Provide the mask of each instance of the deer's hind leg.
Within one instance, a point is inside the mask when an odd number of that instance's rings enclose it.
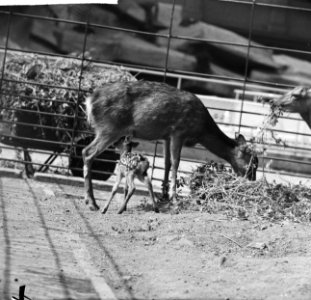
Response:
[[[176,200],[176,187],[177,173],[180,161],[181,151],[183,144],[183,140],[182,138],[177,136],[172,136],[170,142],[170,146],[171,160],[172,166],[171,185],[171,199],[174,203]]]
[[[87,146],[83,149],[82,153],[84,164],[83,170],[84,176],[85,200],[86,204],[89,204],[90,210],[98,210],[99,208],[94,198],[92,182],[91,173],[92,164],[95,158],[107,148],[111,144],[119,137],[111,134],[97,134],[94,140]]]
[[[164,157],[164,179],[162,185],[162,196],[164,200],[168,200],[169,198],[169,174],[171,167],[170,147],[170,141],[169,139],[164,141],[164,147],[163,151]]]

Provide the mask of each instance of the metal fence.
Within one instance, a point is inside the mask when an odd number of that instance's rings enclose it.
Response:
[[[149,79],[168,82],[186,90],[190,83],[203,83],[209,85],[218,86],[220,90],[229,86],[233,93],[232,97],[218,96],[208,93],[199,96],[223,131],[233,138],[235,133],[242,133],[249,139],[255,135],[267,112],[268,108],[256,102],[260,95],[278,95],[293,87],[294,83],[286,83],[273,80],[255,79],[250,76],[250,64],[253,51],[260,49],[291,55],[295,57],[303,57],[306,62],[311,53],[307,33],[305,33],[305,42],[301,36],[297,46],[287,47],[253,42],[257,12],[264,8],[276,11],[296,12],[291,16],[293,24],[300,19],[299,14],[310,16],[311,8],[299,6],[302,2],[286,1],[287,5],[272,4],[266,1],[220,0],[211,0],[207,2],[246,7],[248,14],[243,16],[248,27],[243,29],[247,43],[233,42],[225,38],[213,39],[176,33],[174,19],[179,1],[172,0],[171,4],[170,19],[166,34],[142,29],[103,25],[92,19],[92,11],[99,8],[91,4],[85,10],[71,19],[64,19],[58,16],[38,13],[19,12],[10,7],[3,7],[0,11],[3,38],[0,47],[2,61],[0,75],[1,110],[9,111],[14,117],[8,120],[2,116],[1,128],[8,127],[7,131],[1,130],[2,165],[22,164],[26,166],[35,165],[38,171],[57,170],[62,173],[82,176],[81,149],[90,141],[92,133],[86,125],[82,130],[80,124],[85,122],[84,112],[82,108],[84,96],[91,91],[83,89],[84,66],[90,62],[100,68],[121,66],[139,79]],[[74,60],[80,67],[74,88],[63,85],[48,84],[32,81],[31,86],[43,89],[54,89],[58,91],[72,91],[77,94],[69,101],[58,98],[37,97],[35,103],[51,102],[70,107],[67,114],[57,115],[48,111],[27,108],[27,101],[34,101],[33,97],[22,94],[23,106],[11,105],[10,99],[21,97],[14,86],[27,86],[31,84],[17,77],[13,79],[7,76],[6,66],[14,54],[35,55],[40,58],[47,57],[52,62],[61,57],[70,60]],[[311,163],[309,154],[311,149],[309,129],[298,115],[291,114],[281,118],[278,124],[273,130],[272,137],[267,138],[265,145],[267,151],[261,157],[260,167],[266,174],[277,173],[294,176],[310,177],[308,170]],[[228,47],[239,47],[245,53],[244,72],[237,77],[232,73],[216,74],[212,72],[203,72],[198,69],[191,71],[170,63],[173,58],[171,54],[174,49],[172,45],[177,41],[199,42],[201,49],[206,45],[222,45]],[[145,39],[161,39],[166,41],[166,49],[163,53],[163,66],[153,66],[125,61],[124,58],[111,58],[90,58],[88,52],[92,46],[96,48],[96,41],[90,41],[93,29],[101,32],[103,36],[109,32],[121,32]],[[78,27],[81,34],[75,43],[81,47],[74,50],[81,55],[46,50],[47,47],[16,47],[11,38],[16,36],[16,26],[20,20],[40,21],[43,36],[44,28],[55,22],[61,31],[66,24]],[[161,142],[143,142],[139,149],[147,153],[152,161],[152,173],[154,181],[162,179],[163,165],[161,161],[162,155]],[[189,172],[194,164],[204,161],[206,157],[210,158],[202,147],[198,146],[193,149],[183,149],[180,172]],[[109,164],[118,158],[111,149],[100,160],[103,164],[96,169],[99,174],[111,174],[114,164]],[[287,140],[287,146],[275,143],[275,135]],[[68,125],[61,128],[53,121],[57,117]],[[67,139],[63,140],[57,138],[56,132],[66,132]],[[12,150],[24,151],[24,158],[20,154],[12,156]],[[40,121],[43,116],[51,121],[44,124]],[[34,161],[30,162],[30,152]],[[70,165],[68,159],[75,162]],[[59,157],[63,158],[55,164]],[[35,137],[33,129],[37,133]],[[216,16],[221,19],[222,15]]]

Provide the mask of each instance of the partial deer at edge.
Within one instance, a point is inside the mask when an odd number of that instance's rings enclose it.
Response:
[[[280,106],[286,111],[295,113],[299,113],[311,130],[311,88],[304,86],[299,86],[276,98],[262,97],[261,100],[265,102],[271,102],[269,103],[276,106]]]
[[[155,198],[150,178],[148,176],[147,172],[149,168],[149,162],[146,157],[139,153],[133,153],[131,149],[138,146],[139,142],[133,142],[130,137],[126,137],[118,142],[116,146],[120,152],[120,159],[116,167],[116,180],[111,193],[110,197],[101,213],[106,213],[117,191],[122,179],[125,177],[124,197],[124,201],[121,207],[118,212],[120,214],[127,210],[127,205],[130,199],[136,190],[134,180],[137,178],[147,186],[149,193],[151,199],[153,203],[153,207],[155,212],[159,212]]]
[[[163,193],[166,197],[170,169],[172,166],[171,181],[171,198],[176,200],[176,187],[177,171],[179,166],[181,150],[183,145],[192,146],[199,143],[213,153],[229,162],[237,174],[241,176],[246,175],[248,179],[254,180],[256,176],[256,168],[252,162],[253,154],[251,150],[247,145],[245,138],[241,135],[235,140],[230,138],[223,133],[214,121],[206,108],[197,96],[189,92],[183,91],[163,83],[143,81],[127,82],[107,84],[97,90],[86,100],[87,116],[88,120],[95,129],[96,136],[92,143],[83,149],[85,189],[85,199],[91,210],[99,209],[94,197],[91,178],[91,168],[94,158],[112,144],[123,136],[128,136],[148,140],[165,140],[164,154],[165,170],[163,185]]]

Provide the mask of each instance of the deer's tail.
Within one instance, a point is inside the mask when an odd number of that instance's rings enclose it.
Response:
[[[92,113],[92,96],[88,96],[85,101],[86,107],[86,113],[87,121],[91,126],[93,122]]]

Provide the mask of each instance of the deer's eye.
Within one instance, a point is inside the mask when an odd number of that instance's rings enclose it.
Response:
[[[251,155],[251,151],[252,152],[250,148],[248,147],[246,147],[242,150],[244,154],[246,154]]]

